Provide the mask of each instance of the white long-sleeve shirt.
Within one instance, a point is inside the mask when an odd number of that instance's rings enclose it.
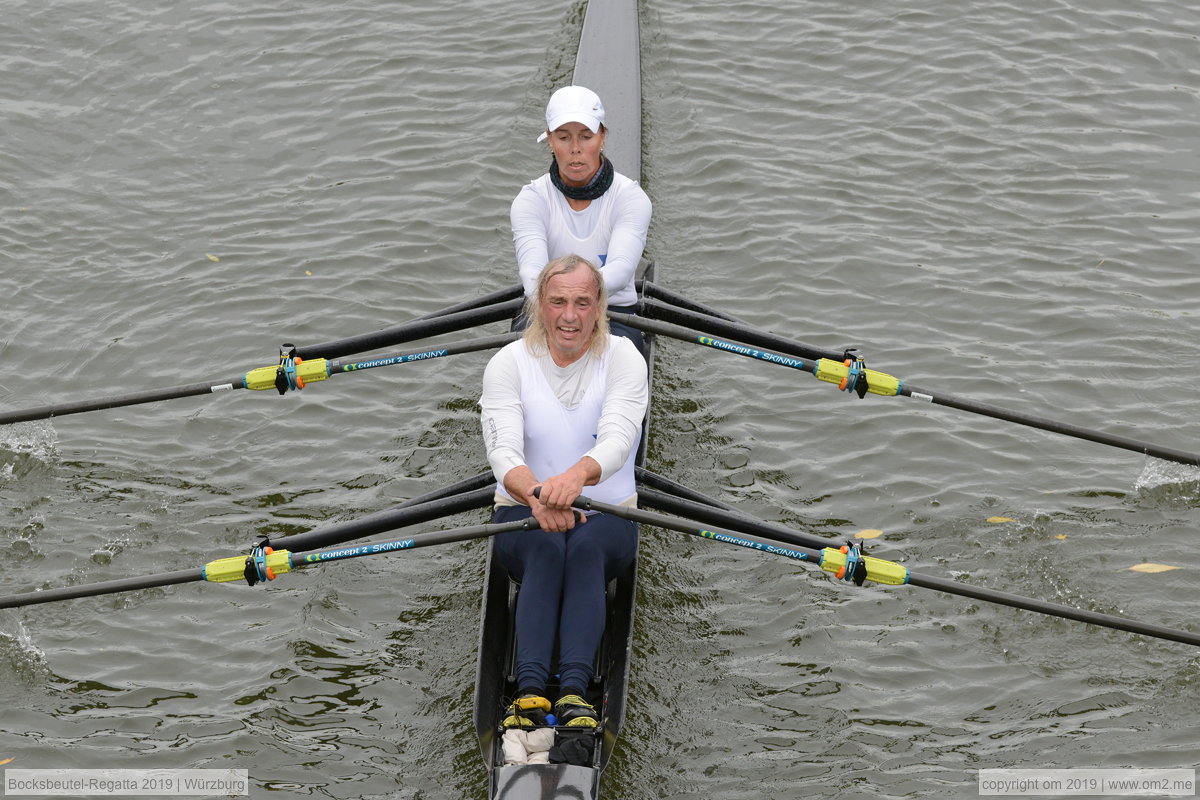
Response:
[[[611,306],[631,306],[637,302],[634,277],[644,249],[652,208],[649,198],[636,182],[616,172],[611,187],[581,211],[575,211],[546,174],[523,187],[511,205],[510,214],[520,278],[527,296],[534,291],[541,271],[550,260],[572,254],[580,255],[601,269]]]
[[[535,357],[521,339],[508,345],[493,356],[484,371],[481,401],[481,419],[488,459],[498,484],[497,501],[513,501],[503,489],[505,475],[515,467],[528,466],[540,481],[559,473],[588,455],[601,466],[600,482],[588,496],[620,504],[634,494],[633,463],[649,398],[646,361],[627,338],[611,336],[604,353],[598,357],[590,352],[566,367],[556,366],[548,353]],[[563,430],[546,430],[548,420]],[[525,416],[533,416],[528,426]],[[539,475],[539,471],[558,470]]]

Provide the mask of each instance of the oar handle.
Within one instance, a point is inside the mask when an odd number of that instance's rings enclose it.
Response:
[[[540,500],[540,496],[542,487],[539,485],[532,489],[530,493],[536,498]],[[582,512],[577,509],[574,510],[575,522],[578,523],[584,519]],[[577,499],[586,499],[582,496]],[[574,501],[571,505],[575,505]]]

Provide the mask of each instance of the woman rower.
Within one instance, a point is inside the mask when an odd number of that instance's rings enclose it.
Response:
[[[604,106],[596,93],[584,87],[571,85],[554,91],[545,109],[545,129],[536,141],[548,141],[552,159],[548,172],[523,187],[511,205],[510,213],[519,274],[527,297],[532,294],[543,267],[552,259],[575,253],[600,268],[609,298],[609,311],[630,314],[636,313],[635,273],[643,253],[652,210],[648,196],[635,181],[617,172],[603,151],[606,134]],[[644,356],[643,338],[639,330],[614,322],[611,332],[632,339]],[[513,328],[524,326],[520,319]]]
[[[609,514],[594,514],[577,520],[571,504],[587,486],[589,497],[615,504],[636,503],[634,464],[648,398],[647,362],[626,339],[608,334],[604,313],[606,294],[600,272],[586,260],[572,254],[547,264],[526,303],[529,322],[523,338],[504,347],[488,362],[483,379],[481,418],[488,459],[497,481],[495,523],[535,517],[540,528],[499,534],[494,547],[504,567],[521,582],[515,613],[517,698],[504,716],[503,727],[529,727],[542,724],[552,707],[547,696],[557,640],[557,699],[553,706],[559,725],[595,728],[599,717],[586,695],[605,625],[607,582],[630,565],[637,551],[637,524]]]

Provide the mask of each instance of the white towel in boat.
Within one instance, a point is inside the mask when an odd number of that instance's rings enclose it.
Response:
[[[549,750],[553,746],[555,738],[554,728],[547,727],[530,730],[510,729],[505,731],[502,743],[506,765],[535,764],[549,764]]]

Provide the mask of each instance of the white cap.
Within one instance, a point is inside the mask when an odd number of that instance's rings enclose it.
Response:
[[[561,88],[554,92],[546,106],[546,130],[537,138],[538,143],[545,140],[550,132],[569,122],[577,122],[583,124],[594,133],[598,133],[605,119],[605,111],[598,94],[584,87],[571,85]]]

